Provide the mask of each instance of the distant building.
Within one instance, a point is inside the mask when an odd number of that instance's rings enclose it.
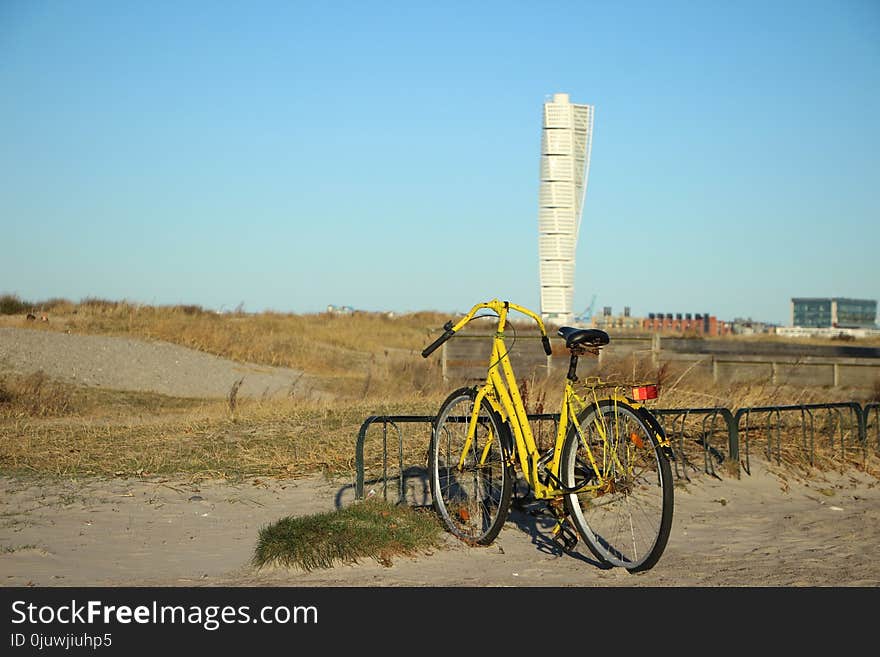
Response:
[[[347,306],[341,306],[327,305],[327,312],[333,314],[351,314],[355,312],[354,308]]]
[[[844,298],[791,298],[791,326],[798,328],[837,328],[870,329],[876,328],[877,308],[877,300],[871,300]]]
[[[652,332],[669,332],[712,336],[727,335],[731,333],[731,328],[729,324],[708,313],[649,313],[648,317],[642,320],[643,329]]]
[[[574,316],[573,300],[574,288],[575,254],[588,180],[593,124],[594,106],[570,103],[568,94],[556,93],[551,101],[544,104],[541,142],[538,223],[538,244],[541,315],[544,321],[560,325],[572,323]]]
[[[647,318],[631,316],[630,307],[625,307],[623,315],[613,315],[610,307],[604,307],[602,315],[592,317],[592,326],[607,331],[621,331],[659,333],[673,333],[708,336],[726,335],[731,333],[731,325],[707,313],[649,313]]]
[[[633,317],[630,312],[630,308],[626,307],[622,315],[613,315],[611,307],[604,307],[602,315],[592,317],[592,326],[607,331],[639,331],[643,330],[642,324],[643,319],[639,317]]]
[[[736,318],[730,323],[731,333],[739,335],[747,335],[767,333],[774,333],[776,328],[774,324],[752,320],[751,318],[744,319],[742,318]]]

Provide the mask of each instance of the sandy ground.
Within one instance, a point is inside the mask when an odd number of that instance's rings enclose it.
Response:
[[[875,478],[853,470],[846,473],[814,472],[804,481],[752,460],[752,474],[719,479],[697,474],[677,486],[672,534],[660,562],[649,572],[633,576],[622,569],[602,570],[583,546],[575,555],[556,553],[549,538],[551,526],[545,519],[515,511],[493,546],[469,548],[447,534],[445,546],[428,554],[397,558],[389,567],[370,560],[311,572],[274,568],[255,570],[250,564],[260,528],[286,516],[325,511],[355,502],[353,482],[311,478],[292,480],[258,479],[239,484],[166,479],[56,480],[0,476],[0,586],[364,586],[458,587],[463,586],[696,586],[769,586],[876,587],[880,582],[880,560],[875,556],[880,539],[880,486]],[[290,389],[299,373],[275,368],[252,368],[170,345],[115,338],[0,329],[0,369],[28,372],[41,369],[51,376],[95,386],[190,395],[226,395],[232,382],[245,376],[243,389],[257,395]],[[423,480],[409,480],[411,503],[429,504]]]
[[[880,486],[877,479],[859,472],[817,473],[801,481],[753,462],[752,475],[719,480],[703,475],[678,482],[674,520],[670,542],[657,567],[637,576],[620,569],[601,570],[583,546],[574,554],[559,555],[552,549],[546,520],[515,511],[494,545],[470,548],[447,536],[446,547],[410,557],[399,557],[388,567],[371,560],[310,572],[280,568],[254,569],[249,563],[260,527],[286,516],[318,512],[353,503],[353,483],[316,478],[283,481],[267,479],[241,483],[114,479],[54,482],[0,478],[0,582],[5,586],[352,586],[365,587],[552,586],[556,587],[645,586],[769,586],[874,587],[880,584],[880,564],[875,549],[880,540]]]

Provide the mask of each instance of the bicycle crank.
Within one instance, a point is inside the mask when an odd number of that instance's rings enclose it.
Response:
[[[579,536],[577,532],[573,527],[568,515],[562,504],[561,500],[555,500],[549,504],[550,511],[556,519],[556,524],[551,532],[552,539],[562,551],[573,551],[579,542]]]

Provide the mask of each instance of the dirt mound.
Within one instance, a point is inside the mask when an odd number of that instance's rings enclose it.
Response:
[[[306,390],[303,373],[294,369],[244,364],[166,342],[152,342],[120,337],[72,334],[41,330],[17,328],[0,328],[0,371],[27,374],[41,370],[51,378],[81,385],[122,390],[148,391],[179,397],[225,398],[237,382],[242,381],[237,391],[240,397],[267,397],[288,394],[295,388],[298,395]]]

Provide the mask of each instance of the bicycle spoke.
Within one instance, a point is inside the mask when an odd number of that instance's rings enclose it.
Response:
[[[472,425],[475,395],[472,389],[463,389],[450,396],[441,409],[435,428],[435,447],[432,451],[431,467],[432,473],[431,483],[435,509],[450,531],[466,541],[480,543],[490,542],[500,530],[508,512],[512,487],[512,478],[504,466],[497,422],[484,403],[476,415],[476,423]],[[472,426],[474,433],[470,439],[467,434]]]
[[[603,561],[633,570],[651,567],[665,546],[671,522],[671,473],[665,473],[669,466],[656,447],[656,440],[648,427],[623,403],[609,402],[603,405],[597,405],[582,417],[577,428],[573,427],[563,455],[563,474],[568,482],[577,481],[575,474],[583,461],[589,459],[588,449],[602,448],[604,461],[597,488],[569,495],[567,501],[574,522],[591,550]],[[598,431],[599,426],[604,429],[604,438]]]

